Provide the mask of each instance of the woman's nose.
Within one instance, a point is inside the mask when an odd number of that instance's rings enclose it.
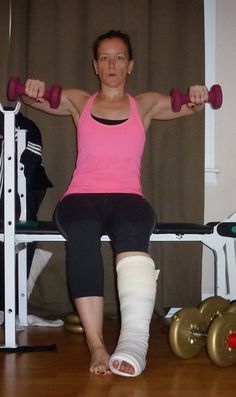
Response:
[[[115,63],[115,59],[113,58],[109,58],[109,65],[110,67],[114,67]]]

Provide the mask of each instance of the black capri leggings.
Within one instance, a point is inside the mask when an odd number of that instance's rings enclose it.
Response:
[[[67,259],[68,279],[71,295],[73,299],[80,297],[91,296],[103,296],[104,275],[102,258],[101,253],[101,243],[100,239],[103,234],[108,234],[111,240],[114,251],[116,255],[123,252],[134,251],[149,252],[149,239],[156,221],[156,217],[152,208],[145,199],[138,195],[132,194],[110,194],[74,194],[66,196],[59,202],[54,215],[56,223],[61,233],[67,240]]]

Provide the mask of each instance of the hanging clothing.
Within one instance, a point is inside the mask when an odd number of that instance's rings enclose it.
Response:
[[[46,174],[42,159],[42,137],[39,129],[33,121],[25,117],[22,113],[18,113],[15,118],[15,127],[18,128],[27,130],[26,137],[26,147],[21,156],[20,162],[24,165],[24,172],[26,179],[27,201],[27,219],[32,220],[36,220],[38,210],[47,189],[53,186]],[[3,219],[3,210],[4,206],[3,199],[3,183],[4,185],[3,176],[4,178],[3,169],[3,164],[4,128],[4,115],[0,112],[0,219]],[[20,215],[20,202],[18,193],[16,193],[16,219],[18,219]],[[9,107],[5,107],[4,110],[13,110]],[[14,137],[17,141],[17,132]]]

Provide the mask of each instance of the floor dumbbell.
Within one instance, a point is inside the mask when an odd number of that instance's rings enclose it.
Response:
[[[216,315],[224,313],[230,306],[230,301],[220,296],[214,296],[204,299],[197,307],[197,308],[202,315],[204,320],[205,325],[203,326],[206,332],[210,324],[216,316]]]
[[[13,77],[8,81],[7,94],[8,100],[13,101],[14,101],[20,96],[25,94],[25,85],[21,83],[19,78],[17,77]],[[43,96],[43,98],[47,100],[52,108],[56,109],[60,105],[62,88],[60,87],[62,86],[52,86],[51,90],[46,90]]]
[[[210,326],[208,331],[207,344],[207,351],[209,356],[214,363],[219,366],[224,367],[230,366],[236,363],[236,310],[234,313],[227,310],[224,314],[220,314],[215,318]]]
[[[191,102],[189,95],[186,95],[180,92],[180,90],[176,88],[174,88],[170,91],[172,111],[173,110],[175,112],[179,112],[181,109],[182,105],[186,104]],[[209,92],[208,97],[208,102],[212,105],[213,109],[218,109],[222,106],[223,98],[222,90],[220,86],[220,85],[217,84],[212,86]]]
[[[82,325],[79,317],[76,312],[71,312],[73,313],[68,313],[65,318],[64,325],[66,330],[74,333],[78,333],[80,334],[84,333],[84,329]]]
[[[169,343],[172,350],[177,356],[183,359],[189,359],[198,355],[203,347],[206,346],[209,357],[217,366],[226,367],[236,363],[236,304],[232,303],[223,313],[219,312],[210,323],[207,332],[205,328],[205,321],[203,316],[197,308],[186,308],[182,309],[173,316],[169,331]]]

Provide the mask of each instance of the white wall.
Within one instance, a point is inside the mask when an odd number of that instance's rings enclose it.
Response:
[[[215,113],[215,168],[220,170],[217,183],[215,186],[206,185],[205,192],[205,222],[222,220],[231,214],[236,211],[236,0],[216,0],[216,82],[222,86],[224,100],[222,108]],[[213,260],[212,255],[204,248],[203,257],[203,293],[210,294],[214,291],[213,282]]]

